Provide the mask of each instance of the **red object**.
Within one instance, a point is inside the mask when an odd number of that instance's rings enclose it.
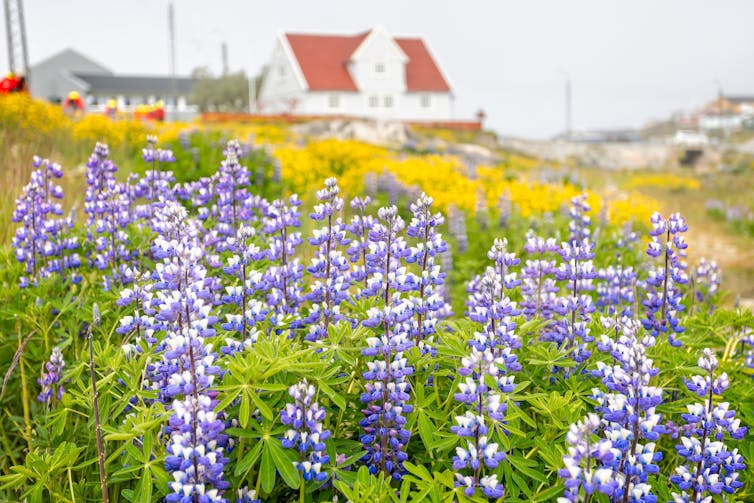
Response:
[[[74,110],[79,110],[84,111],[84,103],[82,97],[74,98],[66,98],[63,104],[63,108]]]
[[[21,90],[19,88],[22,80],[14,75],[10,75],[3,78],[0,82],[0,94],[7,94]]]
[[[310,90],[359,91],[347,69],[347,63],[353,54],[367,37],[370,31],[352,36],[295,34],[285,34],[286,39],[301,70]],[[424,91],[449,92],[450,88],[422,39],[412,39],[392,38],[409,59],[406,65],[406,84],[408,92]]]
[[[424,43],[422,39],[402,39],[396,38],[395,41],[401,48],[408,57],[409,61],[406,66],[406,83],[408,91],[450,92],[450,88]]]
[[[155,107],[149,114],[149,118],[152,120],[159,121],[161,122],[165,120],[165,112],[164,108],[160,107]]]

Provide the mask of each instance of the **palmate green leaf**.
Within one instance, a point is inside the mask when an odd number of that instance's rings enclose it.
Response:
[[[275,485],[275,472],[276,474],[275,465],[269,444],[265,443],[262,451],[259,477],[261,480],[261,489],[267,493],[271,493]]]
[[[302,481],[298,471],[294,465],[295,458],[294,454],[291,450],[283,448],[281,441],[277,438],[270,438],[267,442],[267,446],[269,446],[275,466],[281,475],[286,484],[293,489],[297,489]]]
[[[235,475],[245,477],[248,472],[255,466],[263,450],[265,444],[262,442],[257,442],[252,449],[243,456],[240,461],[236,464],[234,472]]]
[[[326,394],[340,410],[345,410],[347,406],[345,400],[341,394],[337,392],[324,381],[320,380],[318,383],[320,390]]]

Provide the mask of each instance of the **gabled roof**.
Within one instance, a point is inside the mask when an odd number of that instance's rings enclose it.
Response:
[[[86,56],[77,50],[70,48],[66,48],[37,62],[31,67],[31,71],[52,64],[64,69],[77,69],[82,72],[84,68],[87,73],[96,74],[107,74],[112,75],[113,73],[110,69]]]
[[[352,36],[315,35],[307,34],[285,34],[286,37],[310,90],[335,90],[354,91],[358,90],[347,68],[346,64],[354,52],[367,36],[369,32]]]
[[[423,91],[446,92],[450,92],[450,87],[438,67],[428,50],[422,39],[396,38],[395,41],[409,58],[409,62],[406,66],[406,85],[408,91]]]
[[[76,72],[74,76],[89,84],[89,93],[120,94],[171,95],[173,91],[173,81],[170,77],[152,76],[129,76],[101,75],[80,73]],[[189,94],[196,82],[195,78],[177,77],[174,80],[176,93],[180,95]]]
[[[317,91],[359,91],[348,69],[348,63],[354,53],[372,31],[368,31],[353,36],[331,35],[299,34],[286,33],[284,36],[310,90]],[[406,88],[408,92],[424,91],[449,92],[450,88],[424,43],[421,39],[410,39],[392,38],[409,59],[406,65]]]

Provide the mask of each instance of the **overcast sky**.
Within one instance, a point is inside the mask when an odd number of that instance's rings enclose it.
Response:
[[[216,72],[221,71],[221,42],[228,42],[230,69],[257,73],[270,56],[277,33],[287,31],[353,34],[379,24],[395,35],[423,37],[449,79],[455,95],[456,118],[471,118],[480,107],[487,111],[488,125],[505,135],[548,137],[564,130],[564,79],[569,74],[573,85],[573,120],[575,129],[637,127],[654,118],[663,118],[675,110],[692,109],[716,96],[718,81],[726,93],[754,94],[754,0],[596,0],[582,1],[548,0],[507,1],[455,0],[299,0],[239,1],[221,0],[175,0],[177,73],[188,74],[195,66],[206,65]],[[24,2],[31,64],[67,47],[75,48],[118,73],[167,74],[169,70],[167,16],[169,0],[28,0]],[[0,69],[8,68],[4,23],[0,45]]]

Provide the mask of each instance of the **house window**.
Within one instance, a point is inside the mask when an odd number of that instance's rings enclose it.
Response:
[[[278,73],[281,78],[285,76],[285,66],[280,66],[278,69]]]
[[[377,96],[370,96],[369,99],[369,105],[371,108],[375,108],[378,107],[379,104],[379,100]]]
[[[375,64],[375,72],[378,73],[384,73],[385,71],[385,64],[381,62],[379,62]]]
[[[331,108],[335,108],[339,107],[339,96],[337,95],[330,95],[328,101],[329,107]]]
[[[393,105],[393,97],[391,96],[385,96],[384,99],[384,107],[389,108],[391,108]]]
[[[426,94],[422,94],[420,99],[421,107],[426,108],[430,107],[430,95]]]

